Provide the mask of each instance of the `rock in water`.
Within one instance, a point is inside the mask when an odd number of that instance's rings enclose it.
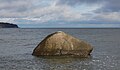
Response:
[[[91,45],[88,43],[84,41],[83,41],[71,36],[72,35],[69,35],[61,31],[59,31],[54,33],[53,33],[47,36],[44,40],[40,42],[36,48],[34,49],[32,54],[36,56],[44,56],[51,55],[49,56],[58,55],[68,55],[84,57],[88,57],[93,49]]]

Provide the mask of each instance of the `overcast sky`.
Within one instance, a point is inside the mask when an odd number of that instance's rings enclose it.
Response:
[[[17,24],[22,27],[120,27],[120,0],[0,0],[0,21],[3,22],[9,22]]]

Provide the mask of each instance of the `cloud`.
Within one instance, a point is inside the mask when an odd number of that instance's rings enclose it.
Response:
[[[66,4],[72,6],[85,4],[90,6],[93,5],[97,4],[98,5],[102,5],[102,7],[98,9],[96,9],[96,12],[100,13],[101,12],[119,12],[120,10],[120,0],[58,0],[58,4],[57,2],[58,5],[61,4],[59,5],[63,4],[61,5]]]
[[[120,19],[120,12],[113,12],[111,13],[110,11],[109,13],[105,13],[99,14],[95,17],[97,18],[104,21],[113,22],[120,22],[119,17]]]
[[[120,22],[119,17],[120,19],[120,1],[118,0],[0,0],[0,21],[14,22],[19,24],[24,22],[25,23],[31,23],[31,24],[35,22],[36,23],[48,23],[57,22],[56,25],[57,23],[64,24],[64,23],[71,24],[77,22],[77,24],[84,23],[114,23],[118,23]]]
[[[99,12],[119,12],[120,10],[120,0],[105,0],[105,4],[102,8],[97,11]]]
[[[16,18],[0,18],[0,22],[8,22],[13,23],[15,19]]]
[[[59,5],[63,4],[61,5],[65,4],[73,6],[76,5],[85,4],[92,5],[90,4],[100,3],[104,1],[102,0],[58,0],[57,4],[61,4]]]
[[[31,1],[29,0],[0,0],[0,14],[1,12],[0,17],[3,18],[13,18],[18,17],[16,18],[21,17],[26,17],[28,15],[30,7],[31,7]]]
[[[0,17],[3,18],[20,18],[18,19],[25,18],[29,18],[25,20],[27,20],[30,19],[28,20],[43,22],[47,22],[52,20],[57,21],[57,20],[59,21],[63,20],[64,21],[78,21],[83,20],[87,17],[82,15],[84,13],[78,12],[74,12],[73,8],[67,5],[56,5],[58,1],[56,0],[50,0],[52,1],[46,0],[34,0],[36,1],[28,0],[12,0],[8,1],[10,0],[4,0],[6,1],[1,1],[0,6],[0,14],[1,12]],[[37,20],[34,20],[35,19]]]

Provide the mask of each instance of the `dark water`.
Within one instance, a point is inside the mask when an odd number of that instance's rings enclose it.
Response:
[[[0,70],[120,70],[120,29],[0,29]],[[54,32],[55,31],[64,31],[76,37],[87,41],[93,45],[94,49],[92,53],[92,56],[88,58],[76,58],[68,57],[64,58],[60,57],[51,57],[47,58],[41,57],[35,57],[31,55],[33,50],[41,40],[49,34]]]

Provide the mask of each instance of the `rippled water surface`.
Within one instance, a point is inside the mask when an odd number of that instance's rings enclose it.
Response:
[[[0,70],[120,70],[120,29],[0,29]],[[33,50],[38,44],[41,40],[49,34],[54,32],[55,31],[65,31],[65,32],[74,36],[80,39],[86,40],[87,42],[91,43],[94,48],[91,57],[87,58],[82,58],[64,57],[35,57],[31,55]]]

